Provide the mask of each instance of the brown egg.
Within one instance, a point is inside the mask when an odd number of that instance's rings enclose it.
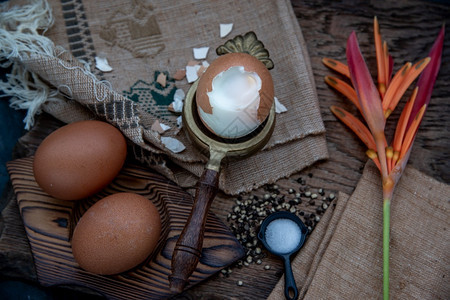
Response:
[[[66,200],[77,200],[91,195],[101,190],[113,180],[122,168],[126,157],[126,142],[124,137],[118,129],[105,122],[91,120],[77,122],[61,127],[45,138],[35,153],[33,168],[36,181],[45,192],[56,198]]]
[[[117,274],[129,270],[144,261],[154,250],[158,242],[161,230],[160,216],[156,207],[151,201],[140,195],[132,193],[118,193],[103,198],[88,209],[80,219],[74,231],[72,239],[72,251],[75,259],[81,268],[92,273],[107,275]]]
[[[211,132],[222,137],[229,138],[236,138],[244,136],[250,133],[258,127],[268,116],[274,101],[274,88],[272,78],[270,73],[263,63],[251,55],[244,53],[232,53],[221,56],[213,61],[199,80],[196,95],[196,100],[199,116],[203,123]]]

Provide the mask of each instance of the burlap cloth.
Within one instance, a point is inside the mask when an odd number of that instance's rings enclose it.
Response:
[[[289,111],[277,115],[275,131],[264,150],[249,158],[224,163],[220,178],[220,188],[228,194],[237,194],[290,175],[315,162],[328,157],[323,124],[308,56],[303,37],[289,1],[211,1],[205,0],[183,1],[171,1],[105,0],[99,1],[49,0],[55,20],[54,25],[44,34],[68,52],[55,47],[53,55],[30,55],[21,59],[20,63],[66,96],[65,101],[54,101],[44,104],[43,109],[62,121],[67,122],[95,117],[105,119],[119,128],[136,145],[132,152],[141,162],[146,163],[183,186],[191,186],[203,170],[207,157],[195,149],[188,139],[183,129],[177,130],[176,116],[167,110],[177,87],[187,93],[190,85],[186,80],[176,81],[171,78],[178,69],[184,68],[193,58],[193,47],[211,46],[206,61],[211,62],[217,57],[215,49],[234,36],[253,30],[269,51],[275,67],[271,72],[275,86],[275,95]],[[187,147],[183,152],[176,154],[165,148],[160,139],[160,135],[150,129],[156,119],[172,127],[164,136],[175,137]],[[104,73],[94,68],[96,55],[106,57],[113,69],[112,73]],[[233,31],[225,38],[219,38],[219,23],[234,23]],[[155,82],[156,76],[161,72],[168,75],[167,87],[162,87]],[[80,59],[91,64],[91,74],[86,72]]]
[[[340,193],[336,207],[327,211],[304,246],[292,262],[294,274],[299,291],[299,299],[382,299],[382,196],[379,172],[372,163],[368,163],[352,196]],[[408,166],[398,185],[391,206],[390,277],[390,294],[392,299],[449,299],[450,294],[449,269],[450,238],[448,232],[450,225],[450,220],[448,212],[450,200],[450,186],[439,182]],[[284,299],[284,278],[281,278],[268,299]]]

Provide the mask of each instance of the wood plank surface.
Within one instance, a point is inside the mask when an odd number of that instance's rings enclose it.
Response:
[[[169,288],[168,277],[170,273],[172,252],[192,208],[192,197],[172,182],[160,175],[138,166],[125,166],[117,177],[105,189],[93,196],[79,201],[67,201],[55,199],[44,192],[35,181],[33,173],[33,156],[8,162],[8,168],[24,225],[31,247],[39,282],[46,286],[63,285],[79,285],[90,289],[111,299],[164,299],[173,295]],[[107,196],[122,192],[136,193],[152,201],[161,216],[162,230],[156,248],[146,261],[129,271],[113,276],[96,275],[81,269],[76,262],[72,254],[70,237],[79,219],[94,203]],[[208,214],[201,258],[189,282],[191,286],[197,284],[235,261],[244,255],[243,248],[224,224],[214,215]]]
[[[387,42],[395,62],[394,71],[407,61],[416,61],[426,56],[443,23],[450,21],[450,6],[443,1],[419,1],[415,0],[385,1],[356,1],[292,0],[292,5],[306,41],[317,88],[322,116],[327,130],[327,141],[330,157],[327,161],[318,163],[288,178],[276,182],[282,192],[287,194],[289,188],[310,190],[316,193],[320,187],[325,189],[327,195],[340,191],[351,194],[360,178],[366,160],[364,145],[341,123],[332,114],[328,108],[332,105],[338,105],[352,112],[357,112],[344,98],[329,88],[323,81],[323,77],[332,74],[321,62],[323,56],[345,61],[345,47],[347,38],[354,29],[357,33],[362,51],[371,70],[375,73],[376,66],[372,32],[373,16],[378,16],[382,36]],[[409,164],[433,178],[446,183],[450,183],[450,136],[448,132],[450,125],[450,108],[449,104],[450,92],[450,33],[447,29],[441,68],[431,101],[421,126],[412,151]],[[175,299],[263,299],[267,297],[282,274],[282,265],[278,258],[267,254],[261,265],[251,264],[247,267],[232,267],[232,273],[225,275],[220,273],[179,295]],[[2,213],[0,244],[0,274],[5,278],[20,278],[33,282],[37,280],[30,251],[13,193],[10,191],[5,194],[8,204]],[[39,142],[52,130],[62,124],[44,115],[40,118],[37,128],[29,133],[20,140],[14,152],[15,157],[24,157],[32,155]],[[219,218],[231,225],[227,218],[237,199],[220,194],[213,203],[211,209]],[[308,213],[314,212],[318,206],[304,201],[298,208]],[[253,193],[261,197],[268,192],[263,187]],[[395,111],[391,120],[397,120],[400,111]],[[393,134],[393,124],[388,122],[389,133]],[[297,180],[300,176],[306,183],[299,185]],[[268,270],[264,269],[265,264],[272,267]],[[242,286],[236,285],[239,280],[243,282]]]

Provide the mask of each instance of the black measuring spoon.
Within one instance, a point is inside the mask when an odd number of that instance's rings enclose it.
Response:
[[[285,269],[285,295],[286,299],[294,300],[298,298],[298,290],[296,286],[291,266],[290,258],[292,254],[296,253],[304,244],[307,232],[307,228],[304,224],[295,214],[285,211],[280,211],[269,215],[262,223],[258,235],[259,238],[268,251],[282,258]]]

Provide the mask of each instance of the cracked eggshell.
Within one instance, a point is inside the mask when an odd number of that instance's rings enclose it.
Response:
[[[274,87],[272,77],[269,71],[261,61],[251,55],[244,53],[230,53],[219,57],[213,61],[199,80],[196,95],[196,100],[199,116],[203,123],[212,133],[225,138],[236,138],[244,136],[250,133],[258,127],[268,116],[274,100]],[[254,77],[258,90],[259,99],[251,104],[252,108],[244,107],[239,107],[238,103],[232,103],[236,98],[230,99],[237,94],[232,88],[222,91],[220,97],[213,99],[212,97],[214,78],[225,78],[224,73],[231,69],[231,73],[248,75]],[[235,79],[228,75],[228,79],[234,80]]]

